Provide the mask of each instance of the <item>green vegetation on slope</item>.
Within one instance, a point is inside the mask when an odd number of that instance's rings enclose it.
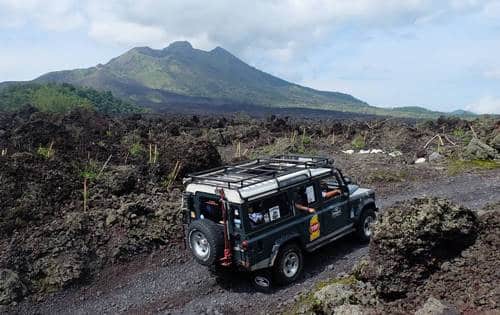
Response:
[[[110,91],[116,96],[142,106],[161,111],[172,107],[199,102],[205,106],[214,106],[224,104],[232,104],[237,108],[240,104],[271,107],[331,110],[364,114],[417,118],[437,118],[442,115],[458,115],[465,118],[472,117],[471,113],[461,111],[449,114],[427,110],[420,107],[402,107],[391,109],[372,106],[348,94],[316,90],[289,82],[259,70],[247,64],[222,48],[218,47],[210,51],[195,49],[187,42],[174,42],[167,47],[159,50],[143,47],[134,48],[103,65],[99,65],[90,68],[52,72],[41,76],[33,81],[39,83],[67,83],[79,86],[91,87],[100,91]]]
[[[100,92],[90,88],[82,88],[67,84],[18,84],[12,85],[0,90],[0,111],[15,111],[26,105],[32,105],[42,111],[53,112],[65,112],[78,107],[93,109],[103,113],[110,114],[140,112],[142,109],[114,97],[111,92]]]
[[[288,82],[259,70],[245,63],[227,51],[219,47],[209,51],[194,49],[188,42],[176,42],[161,50],[157,50],[146,47],[134,48],[104,65],[100,65],[86,69],[52,72],[39,77],[35,82],[48,82],[69,83],[80,86],[89,86],[100,90],[104,89],[112,91],[117,96],[136,101],[142,105],[152,103],[168,105],[174,97],[208,98],[213,100],[248,104],[263,106],[317,108],[336,109],[335,106],[341,106],[346,108],[370,106],[348,94],[319,91]]]

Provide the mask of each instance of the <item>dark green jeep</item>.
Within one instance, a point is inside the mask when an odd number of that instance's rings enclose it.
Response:
[[[354,231],[365,243],[371,236],[370,227],[375,218],[376,207],[374,192],[350,183],[349,179],[343,176],[341,171],[333,166],[333,161],[327,158],[286,155],[254,160],[190,175],[184,180],[187,185],[183,198],[183,206],[186,228],[186,240],[195,258],[200,264],[214,268],[233,267],[250,271],[259,271],[254,278],[255,284],[264,287],[269,287],[271,278],[263,275],[262,271],[272,271],[275,280],[282,284],[290,283],[298,278],[303,266],[303,251],[312,251]]]

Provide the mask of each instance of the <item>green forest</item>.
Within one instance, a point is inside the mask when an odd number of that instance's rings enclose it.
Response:
[[[66,112],[77,107],[81,107],[91,109],[107,114],[116,114],[140,112],[145,110],[132,104],[114,97],[110,91],[102,92],[89,88],[76,87],[70,84],[54,84],[50,83],[46,84],[41,84],[29,83],[27,84],[17,84],[6,87],[0,90],[0,111],[15,111],[27,105],[32,105],[41,111],[52,112]]]

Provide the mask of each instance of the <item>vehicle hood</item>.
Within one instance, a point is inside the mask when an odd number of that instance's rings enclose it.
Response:
[[[357,185],[348,185],[349,192],[351,200],[352,199],[356,199],[364,197],[368,197],[373,191],[372,189],[365,188],[361,188]]]

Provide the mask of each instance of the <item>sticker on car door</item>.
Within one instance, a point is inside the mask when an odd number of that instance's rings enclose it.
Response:
[[[318,215],[314,215],[310,220],[309,225],[310,241],[312,241],[316,239],[320,236],[320,224],[319,220]]]

